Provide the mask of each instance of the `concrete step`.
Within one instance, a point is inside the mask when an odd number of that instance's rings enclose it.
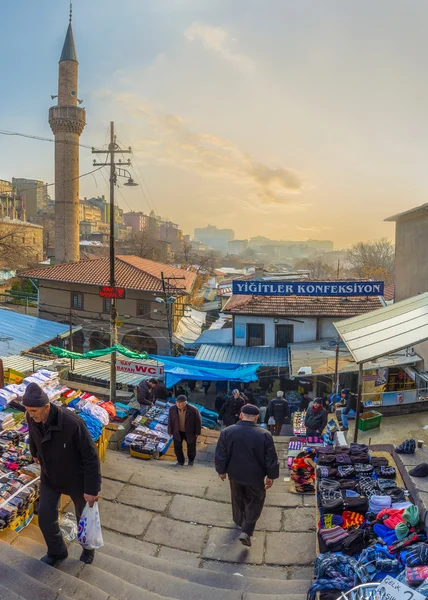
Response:
[[[39,560],[16,548],[2,542],[0,545],[0,561],[4,564],[18,570],[34,580],[43,584],[57,593],[60,591],[67,597],[73,598],[75,600],[107,600],[109,595],[75,578],[63,573],[54,568],[50,567]],[[41,546],[27,538],[28,547]]]
[[[0,600],[24,600],[22,596],[16,594],[9,589],[0,584]],[[0,564],[0,573],[1,571],[1,562]]]
[[[5,563],[0,560],[1,585],[12,593],[16,594],[16,596],[25,600],[70,600],[62,591],[55,590],[25,574],[19,568],[15,568]],[[9,600],[9,596],[5,597]]]
[[[156,557],[147,556],[116,545],[106,544],[98,552],[158,573],[157,577],[167,575],[193,583],[221,589],[248,591],[259,593],[305,593],[310,585],[309,579],[293,580],[275,579],[273,568],[268,568],[270,575],[270,580],[250,576],[240,577],[233,574],[221,573],[206,568],[202,569],[166,561]]]

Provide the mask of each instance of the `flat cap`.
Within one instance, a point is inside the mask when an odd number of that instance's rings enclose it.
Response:
[[[241,408],[241,413],[248,415],[256,416],[260,414],[260,411],[258,407],[254,405],[250,404],[246,404]]]

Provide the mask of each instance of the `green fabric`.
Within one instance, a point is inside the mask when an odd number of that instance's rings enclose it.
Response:
[[[116,352],[133,359],[148,359],[148,354],[144,352],[142,353],[137,353],[117,344],[115,346],[103,349],[89,351],[83,354],[73,352],[60,348],[54,346],[50,346],[50,351],[56,356],[61,358],[80,359],[90,359],[95,358]]]
[[[409,526],[408,524],[404,522],[399,522],[395,528],[395,533],[396,535],[398,540],[401,540],[405,538],[409,533]]]
[[[416,505],[412,505],[405,509],[405,510],[403,514],[403,520],[411,525],[411,526],[416,527],[419,523],[419,511],[417,506]]]

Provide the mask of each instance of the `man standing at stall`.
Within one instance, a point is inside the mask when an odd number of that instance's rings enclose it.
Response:
[[[265,502],[266,492],[273,484],[273,480],[279,478],[279,462],[272,436],[269,432],[257,425],[260,411],[257,406],[246,404],[241,409],[240,420],[237,424],[229,426],[221,432],[217,445],[215,455],[215,467],[220,479],[224,481],[228,474],[230,483],[233,519],[237,526],[241,528],[239,539],[243,545],[250,546],[256,523],[260,516]]]
[[[184,466],[185,460],[183,449],[183,441],[186,441],[187,446],[188,466],[193,466],[196,455],[196,448],[197,438],[200,434],[202,425],[201,416],[198,410],[187,402],[187,397],[184,395],[179,395],[176,400],[176,404],[170,408],[168,415],[168,431],[169,435],[173,436],[174,448],[177,460],[176,466]]]
[[[101,474],[98,454],[84,421],[74,413],[66,408],[59,408],[50,403],[46,393],[35,383],[29,383],[23,397],[23,404],[26,409],[29,437],[30,450],[35,462],[41,465],[41,475],[40,496],[38,512],[38,521],[47,546],[47,553],[41,560],[52,567],[59,561],[67,558],[68,554],[58,523],[58,506],[62,494],[69,495],[74,502],[77,523],[87,502],[92,507],[97,500],[101,485]],[[94,550],[83,549],[80,560],[88,565],[94,561]]]
[[[348,388],[344,388],[341,392],[341,402],[345,402],[345,406],[341,412],[342,431],[348,431],[349,427],[348,422],[349,417],[356,417],[356,404],[357,398],[355,394],[352,394]]]
[[[140,415],[144,415],[147,411],[153,404],[153,391],[158,381],[154,378],[147,380],[142,380],[138,386],[137,399],[140,406]]]

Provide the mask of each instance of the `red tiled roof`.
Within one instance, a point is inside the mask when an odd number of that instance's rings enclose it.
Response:
[[[183,277],[183,280],[169,280],[169,288],[174,291],[179,290],[189,293],[193,286],[196,277],[195,273],[160,263],[130,255],[118,255],[115,260],[116,286],[125,288],[146,291],[162,292],[161,272],[163,272],[165,279],[169,277]],[[34,279],[101,286],[99,285],[109,285],[109,258],[103,257],[101,258],[34,269],[21,273],[20,276]]]
[[[380,308],[384,306],[379,297],[349,297],[345,298],[339,297],[311,297],[289,296],[278,297],[266,296],[253,296],[233,295],[224,307],[223,312],[232,314],[255,315],[289,316],[314,317],[353,317]]]
[[[385,301],[393,301],[395,298],[395,285],[393,282],[392,284],[386,285],[384,289],[384,297]]]

